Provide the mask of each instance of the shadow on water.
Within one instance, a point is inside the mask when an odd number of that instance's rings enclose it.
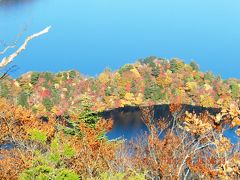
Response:
[[[146,126],[143,122],[141,116],[140,108],[138,107],[126,106],[128,107],[119,108],[107,111],[100,113],[100,116],[107,119],[112,118],[114,122],[113,128],[111,132],[108,133],[108,137],[111,139],[120,138],[120,137],[126,139],[136,138],[137,136],[143,132],[147,132],[148,131]],[[165,104],[161,105],[157,105],[153,106],[154,116],[154,120],[164,119],[167,120],[172,120],[172,115],[170,111],[169,105]],[[187,111],[190,112],[194,112],[198,114],[208,111],[211,115],[215,115],[221,111],[221,109],[215,108],[207,108],[200,106],[195,106],[183,104],[182,107],[183,112]],[[235,129],[231,129],[229,127],[225,133],[225,136],[229,137],[233,143],[237,143],[239,139],[235,133]]]
[[[126,107],[114,109],[100,113],[100,116],[107,119],[112,118],[114,122],[114,125],[112,131],[108,133],[108,137],[111,139],[122,137],[128,139],[136,137],[137,135],[138,134],[144,131],[148,131],[146,125],[142,122],[141,112],[139,107],[130,106],[126,106]],[[173,118],[168,104],[163,104],[161,105],[157,105],[153,106],[154,118],[154,120],[163,119],[170,120]],[[211,114],[214,115],[220,112],[220,109],[212,108],[205,108],[200,106],[182,105],[182,109],[185,111],[194,112],[198,114],[207,111]]]

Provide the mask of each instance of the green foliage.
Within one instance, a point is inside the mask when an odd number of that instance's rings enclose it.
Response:
[[[155,101],[164,100],[166,96],[166,94],[162,92],[163,88],[162,87],[155,85],[151,85],[153,86],[150,86],[146,88],[145,87],[144,95],[145,99],[151,99]]]
[[[0,93],[1,97],[3,97],[8,98],[9,94],[9,89],[7,85],[1,82],[0,83]]]
[[[70,145],[66,144],[65,143],[64,148],[63,155],[68,158],[74,157],[75,153],[75,151]]]
[[[151,99],[152,98],[153,88],[151,87],[147,87],[146,89],[145,87],[144,95],[145,99]]]
[[[143,64],[147,64],[148,65],[152,68],[152,72],[151,75],[154,75],[152,76],[157,77],[159,75],[160,71],[158,64],[157,66],[156,63],[153,61],[157,59],[157,57],[153,56],[151,56],[146,58],[142,61],[140,62]]]
[[[240,88],[238,84],[235,82],[233,82],[230,87],[233,95],[235,97],[239,97],[240,92]]]
[[[50,98],[44,98],[42,104],[43,102],[43,104],[47,110],[47,111],[51,111],[51,110],[54,105]]]
[[[51,167],[47,166],[36,166],[38,167],[31,168],[27,170],[26,170],[20,175],[19,179],[22,180],[30,180],[34,179],[39,180],[47,180],[49,179],[49,175],[53,173],[53,169]]]
[[[52,151],[54,151],[58,150],[58,149],[60,145],[59,146],[59,142],[58,138],[55,137],[51,142],[50,147]]]
[[[30,96],[25,92],[21,92],[18,98],[18,104],[22,106],[22,107],[29,108],[28,97]]]
[[[111,87],[107,87],[105,90],[105,96],[111,96],[112,94],[112,88]]]
[[[61,160],[61,156],[59,152],[53,152],[51,153],[50,153],[48,157],[51,162],[55,164],[56,164]]]
[[[46,81],[46,82],[53,81],[54,77],[54,75],[53,74],[49,72],[45,72],[43,75]]]
[[[70,79],[74,79],[75,78],[77,74],[76,75],[76,71],[73,71],[73,70],[69,72],[69,75]]]
[[[199,73],[197,73],[194,77],[194,78],[196,81],[200,81],[201,79],[201,77]]]
[[[55,169],[49,166],[45,165],[38,165],[38,166],[30,168],[26,170],[20,175],[19,179],[22,180],[34,180],[32,179],[39,180],[75,180],[79,180],[80,178],[76,173],[71,170],[67,169]]]
[[[80,179],[79,175],[72,171],[72,170],[67,169],[63,169],[59,171],[56,173],[56,180],[78,180]]]
[[[126,89],[122,87],[118,88],[118,94],[121,99],[123,99],[126,93]]]
[[[189,65],[191,66],[194,71],[199,71],[199,66],[195,61],[191,61]]]
[[[176,59],[172,59],[170,62],[170,67],[171,65],[170,70],[174,73],[178,72],[183,69],[184,65],[183,61]]]
[[[96,81],[93,79],[92,82],[92,87],[91,88],[93,92],[97,92],[98,89]]]
[[[132,180],[145,180],[146,178],[146,173],[141,173],[131,172],[130,174],[125,172],[112,174],[108,172],[104,172],[100,174],[100,179],[109,180],[113,179],[116,180],[121,180],[125,179]]]
[[[148,57],[141,61],[142,64],[147,64],[151,66],[149,67],[153,67],[155,65],[154,60],[158,58],[154,56],[149,56],[151,57]]]
[[[70,86],[70,84],[66,84],[67,92],[66,91],[66,96],[68,99],[72,97],[74,93],[75,89]]]
[[[134,93],[133,94],[137,93],[138,90],[136,86],[136,82],[134,81],[132,81],[131,84],[131,89],[130,93]]]
[[[97,112],[96,112],[92,110],[91,109],[93,105],[87,97],[83,97],[81,100],[80,109],[80,111],[77,122],[70,119],[65,119],[67,123],[67,126],[59,126],[60,129],[64,131],[65,134],[72,135],[76,135],[80,137],[84,136],[83,135],[81,132],[79,127],[80,123],[84,123],[89,126],[89,127],[94,128],[96,124],[99,120],[99,116],[98,116]]]
[[[34,85],[37,84],[38,80],[40,76],[40,74],[35,72],[34,71],[31,75],[31,82],[30,83]]]
[[[155,77],[159,77],[157,76],[161,73],[160,72],[159,66],[155,65],[156,66],[152,67],[152,75]]]
[[[47,137],[46,133],[41,131],[37,129],[33,129],[29,131],[30,139],[34,141],[39,141],[37,142],[45,143],[47,141]]]
[[[85,123],[91,127],[95,127],[96,123],[98,122],[99,118],[98,114],[96,112],[92,110],[91,109],[93,105],[87,97],[84,97],[81,101],[81,112],[79,116],[79,122],[83,122]]]
[[[54,86],[50,86],[49,89],[51,92],[52,100],[54,104],[58,104],[60,100],[59,90],[58,92],[57,90]]]
[[[207,83],[211,83],[214,79],[214,76],[212,72],[208,71],[209,72],[205,73],[204,77],[204,81],[209,82]]]
[[[64,159],[73,157],[75,154],[75,150],[68,144],[62,143],[58,137],[58,134],[56,134],[54,140],[53,138],[50,144],[45,144],[44,149],[46,150],[42,151],[36,150],[34,154],[34,159],[33,159],[31,167],[27,169],[21,174],[20,175],[19,179],[22,180],[33,180],[31,179],[47,180],[51,179],[52,180],[76,180],[80,178],[76,173],[69,169],[66,169],[66,164],[64,164]],[[46,135],[42,132],[36,129],[30,131],[32,141],[33,140],[39,142],[46,142]]]
[[[124,72],[129,71],[134,68],[133,67],[133,66],[129,64],[128,64],[124,65],[124,66],[120,68],[118,72],[122,75]]]
[[[66,119],[67,125],[68,126],[59,126],[60,130],[62,130],[65,134],[70,135],[75,135],[81,137],[83,136],[80,130],[79,126],[79,122],[76,122],[69,119]]]

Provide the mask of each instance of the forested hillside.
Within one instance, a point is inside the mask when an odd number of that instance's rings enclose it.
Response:
[[[95,102],[94,109],[98,111],[131,105],[131,106],[178,103],[182,104],[199,105],[205,107],[221,107],[221,105],[234,101],[239,105],[240,89],[240,80],[234,79],[223,80],[220,76],[215,76],[210,72],[201,72],[198,65],[194,62],[186,65],[181,59],[175,59],[167,60],[154,57],[150,57],[143,60],[139,60],[134,64],[129,64],[125,65],[116,71],[105,69],[98,77],[91,77],[85,76],[76,71],[67,71],[54,74],[49,72],[38,73],[36,72],[30,72],[20,77],[15,80],[10,77],[0,82],[1,96],[6,98],[18,105],[28,108],[30,107],[33,111],[50,112],[60,115],[68,111],[73,111],[78,105],[82,95],[87,95]]]

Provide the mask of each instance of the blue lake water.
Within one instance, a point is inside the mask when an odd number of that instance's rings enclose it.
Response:
[[[184,59],[187,63],[193,59],[197,61],[203,71],[212,70],[215,74],[219,74],[224,78],[235,77],[240,78],[239,68],[240,64],[240,0],[225,1],[221,0],[184,0],[178,1],[168,0],[166,1],[160,0],[62,0],[0,0],[0,49],[2,49],[4,44],[13,42],[17,39],[19,44],[22,43],[25,37],[40,30],[49,25],[53,25],[50,33],[35,40],[30,43],[26,51],[17,58],[15,62],[19,69],[13,73],[14,77],[31,70],[38,71],[56,71],[75,69],[85,74],[92,75],[98,75],[105,67],[109,67],[114,70],[127,63],[132,63],[137,59],[153,55],[166,58],[177,57]]]
[[[121,138],[129,140],[132,139],[137,139],[140,135],[144,135],[145,133],[150,134],[146,125],[142,120],[141,112],[140,111],[138,107],[123,107],[125,108],[120,108],[108,111],[102,112],[101,116],[106,119],[112,118],[114,123],[113,128],[110,132],[107,133],[108,138],[111,139]],[[158,122],[164,120],[164,119],[168,121],[173,119],[173,118],[169,110],[169,106],[167,105],[161,104],[163,105],[158,105],[154,106],[154,115],[152,116],[152,120],[156,122]],[[197,114],[202,113],[207,110],[211,115],[215,116],[218,112],[219,114],[220,109],[208,108],[204,108],[199,106],[183,105],[183,109],[189,112],[196,112]],[[225,127],[224,125],[224,136],[228,137],[231,141],[234,144],[238,143],[240,139],[240,136],[239,136],[235,133],[238,128],[239,127],[232,128],[228,126],[230,125],[226,125]],[[170,124],[169,128],[173,127]],[[163,132],[162,137],[164,137],[164,133]]]

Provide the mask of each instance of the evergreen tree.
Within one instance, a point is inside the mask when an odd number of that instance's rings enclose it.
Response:
[[[47,110],[47,111],[51,111],[54,104],[53,103],[49,98],[44,98],[42,104],[43,102],[43,104]]]
[[[81,101],[81,112],[79,116],[79,121],[80,123],[83,122],[90,126],[91,127],[95,127],[96,123],[98,122],[99,118],[98,114],[94,111],[92,110],[93,104],[91,103],[89,98],[88,97],[84,97]]]
[[[155,65],[156,66],[152,67],[152,74],[155,78],[159,76],[158,75],[160,74],[160,71],[159,66]]]
[[[184,65],[183,61],[176,59],[172,59],[170,62],[170,67],[171,65],[170,70],[174,73],[179,72],[184,66]]]
[[[38,80],[40,76],[40,74],[39,73],[35,73],[35,72],[31,74],[31,84],[33,84],[33,85],[37,84]]]
[[[190,65],[194,71],[199,71],[199,66],[195,61],[191,61],[190,64]]]
[[[28,94],[24,92],[21,92],[20,96],[18,98],[18,104],[22,106],[23,107],[28,108],[29,107],[28,100]]]
[[[230,87],[233,95],[235,97],[239,97],[240,88],[238,84],[234,82],[233,82]]]
[[[9,89],[7,85],[1,82],[0,85],[0,93],[1,97],[3,97],[8,98],[9,94]]]

